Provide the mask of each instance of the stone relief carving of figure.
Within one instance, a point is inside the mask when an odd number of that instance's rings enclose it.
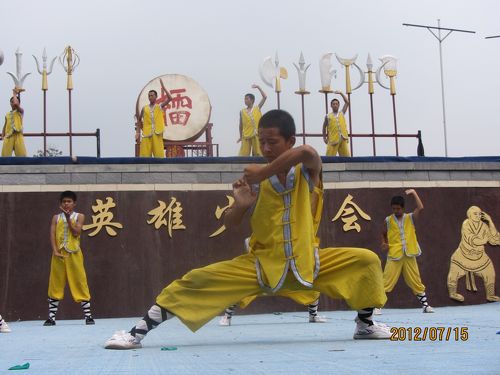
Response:
[[[477,292],[475,281],[476,275],[483,279],[486,292],[486,299],[491,302],[500,301],[500,297],[495,295],[495,270],[492,262],[485,250],[485,245],[489,243],[491,245],[500,245],[500,234],[497,230],[490,216],[486,213],[476,206],[471,206],[467,211],[467,219],[463,222],[461,230],[461,240],[459,246],[451,256],[450,265],[447,281],[448,289],[450,298],[460,302],[464,301],[464,296],[456,292],[458,281],[461,277],[466,276],[466,290]]]

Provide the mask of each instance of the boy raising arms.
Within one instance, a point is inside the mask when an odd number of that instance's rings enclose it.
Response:
[[[342,110],[339,112],[340,102],[336,98],[331,100],[331,104],[332,112],[326,116],[323,125],[322,132],[324,141],[327,145],[326,156],[335,156],[339,153],[339,156],[348,157],[350,156],[349,139],[345,118],[345,114],[350,104],[348,99],[345,94],[340,91],[333,92],[342,96],[344,103]]]
[[[90,295],[84,265],[84,260],[80,244],[80,236],[85,218],[83,214],[74,211],[76,204],[77,198],[75,193],[71,191],[63,191],[60,196],[60,207],[61,213],[53,216],[50,229],[50,238],[52,250],[51,268],[50,272],[48,292],[49,312],[49,318],[45,321],[44,326],[52,326],[56,325],[55,319],[58,309],[59,302],[63,299],[65,285],[67,279],[72,296],[75,302],[79,302],[84,313],[85,321],[87,325],[91,325],[95,324],[91,314],[90,303]]]
[[[267,98],[267,96],[260,86],[253,84],[252,87],[258,89],[262,97],[257,107],[254,106],[255,100],[255,96],[250,93],[246,94],[244,98],[245,107],[240,111],[239,126],[239,138],[236,143],[242,142],[238,156],[249,156],[251,152],[253,156],[262,156],[259,144],[258,133],[258,126],[260,119],[262,116],[261,109]]]
[[[233,259],[190,271],[180,279],[174,281],[163,290],[145,316],[129,332],[119,331],[104,344],[106,349],[132,349],[141,347],[141,341],[151,329],[155,328],[164,321],[176,316],[192,331],[196,331],[225,309],[249,296],[280,291],[317,291],[330,297],[344,299],[351,308],[358,310],[354,339],[388,339],[391,335],[388,328],[372,321],[373,308],[382,306],[386,302],[380,262],[376,254],[366,249],[352,248],[318,249],[315,245],[317,241],[314,225],[314,202],[320,202],[322,194],[321,159],[313,147],[306,145],[293,148],[295,141],[295,124],[292,117],[285,111],[271,110],[262,117],[259,124],[259,142],[268,165],[251,164],[245,168],[243,177],[233,183],[234,204],[226,213],[224,222],[227,229],[241,224],[244,216],[253,208],[250,220],[251,226],[250,251]]]
[[[402,196],[396,196],[391,199],[391,207],[394,214],[386,217],[384,228],[382,235],[382,248],[388,251],[387,259],[384,271],[384,286],[386,293],[390,292],[394,289],[402,271],[405,282],[412,290],[422,305],[424,313],[434,313],[433,308],[428,304],[424,286],[421,280],[418,265],[416,258],[421,254],[421,250],[417,240],[414,222],[419,216],[420,211],[424,208],[423,204],[418,195],[414,189],[409,189],[405,191],[406,195],[413,196],[417,205],[415,209],[411,214],[404,213],[405,201]]]

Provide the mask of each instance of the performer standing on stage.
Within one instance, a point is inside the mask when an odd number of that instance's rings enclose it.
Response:
[[[165,130],[164,107],[172,101],[172,98],[169,92],[165,87],[163,81],[160,79],[161,86],[166,95],[165,100],[158,105],[157,102],[158,94],[156,90],[150,90],[148,94],[149,104],[143,107],[138,118],[138,125],[136,131],[136,139],[140,139],[140,157],[146,157],[165,158],[163,135]],[[141,129],[142,131],[142,139],[141,136]]]
[[[259,121],[262,116],[261,109],[267,98],[267,96],[260,86],[253,84],[252,87],[259,90],[262,97],[257,107],[254,106],[255,101],[255,97],[253,94],[249,93],[245,95],[244,100],[246,107],[240,111],[239,128],[239,138],[236,143],[242,142],[240,147],[239,156],[249,156],[251,152],[253,156],[262,156],[262,151],[261,153],[258,137],[258,127]]]
[[[2,147],[2,157],[11,157],[13,152],[16,157],[26,157],[27,155],[23,133],[23,122],[24,110],[20,105],[20,101],[17,90],[13,89],[13,95],[10,100],[11,111],[6,114],[4,125],[2,131],[3,146]]]
[[[95,324],[91,314],[90,303],[90,296],[84,264],[84,260],[80,244],[80,236],[85,218],[83,214],[74,211],[77,201],[77,197],[75,193],[71,191],[63,191],[60,196],[60,209],[62,212],[53,216],[50,231],[50,236],[52,251],[51,267],[50,274],[48,291],[49,313],[49,318],[45,321],[44,326],[54,326],[59,303],[64,297],[64,291],[67,280],[74,300],[81,305],[84,315],[86,324],[91,325]]]
[[[335,156],[337,155],[347,157],[351,156],[349,146],[349,138],[345,118],[344,116],[350,104],[348,99],[345,94],[340,91],[333,92],[342,96],[344,103],[342,110],[339,112],[340,103],[338,99],[332,99],[331,104],[332,112],[325,117],[322,130],[324,142],[327,144],[326,156]]]

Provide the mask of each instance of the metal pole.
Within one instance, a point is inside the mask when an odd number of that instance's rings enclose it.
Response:
[[[445,104],[445,100],[444,77],[443,69],[442,46],[441,31],[440,24],[440,19],[438,19],[438,34],[440,62],[441,84],[442,101],[443,121],[444,136],[445,146],[445,156],[448,157],[448,151],[447,134],[446,121]]]
[[[349,113],[349,134],[352,134],[352,126],[351,107],[351,98],[350,100],[351,94],[349,93],[347,94],[349,103],[348,111]],[[350,153],[352,157],[353,155],[353,139],[354,138],[350,137]]]
[[[280,92],[278,92],[280,91],[276,92],[277,96],[277,109],[280,109]]]
[[[96,133],[97,149],[97,158],[100,158],[101,156],[100,138],[100,128],[96,129]]]
[[[43,135],[44,152],[44,156],[47,156],[47,139],[46,135],[47,131],[46,120],[46,90],[43,90],[43,129],[44,137]]]
[[[304,93],[302,93],[300,94],[301,98],[301,102],[302,116],[302,132],[303,144],[306,144],[305,129],[305,110],[304,97]]]
[[[434,37],[438,40],[439,44],[440,65],[441,81],[442,100],[443,112],[443,124],[445,147],[445,156],[448,156],[447,137],[446,121],[445,106],[445,100],[444,79],[442,55],[442,43],[452,32],[475,33],[474,31],[459,29],[445,28],[441,28],[440,23],[440,19],[438,19],[438,27],[426,25],[411,24],[403,23],[404,26],[423,28],[428,29]],[[441,30],[447,31],[447,34],[443,37],[441,37]],[[437,29],[438,31],[437,35],[432,31]]]
[[[71,96],[71,90],[68,90],[69,108],[69,147],[70,157],[74,156],[73,155],[72,148],[72,115]]]
[[[394,126],[395,138],[396,156],[399,156],[398,139],[397,123],[396,118],[396,113],[395,98],[395,94],[391,94],[392,98],[393,110]]]
[[[376,152],[375,133],[374,117],[373,98],[373,94],[371,93],[369,94],[370,98],[370,102],[371,116],[372,134],[373,153],[374,156],[376,156]]]

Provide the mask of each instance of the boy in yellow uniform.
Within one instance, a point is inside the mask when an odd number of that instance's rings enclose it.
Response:
[[[345,94],[339,91],[333,92],[342,96],[344,103],[342,110],[339,112],[340,103],[338,99],[332,99],[331,104],[332,112],[326,116],[323,125],[322,132],[324,141],[327,145],[326,156],[336,156],[338,152],[339,156],[350,157],[349,139],[346,122],[344,116],[350,104]]]
[[[262,97],[257,107],[254,106],[255,101],[255,97],[253,94],[249,93],[245,95],[244,100],[246,107],[240,111],[239,128],[239,138],[236,143],[242,142],[238,156],[249,156],[251,152],[253,156],[262,156],[259,144],[258,135],[258,126],[260,119],[262,116],[261,109],[267,98],[267,96],[260,86],[253,84],[251,88],[257,88],[260,92]]]
[[[264,293],[272,294],[282,291],[317,291],[330,297],[344,299],[351,308],[358,310],[354,339],[387,339],[391,336],[388,327],[372,322],[373,307],[380,307],[386,302],[380,261],[376,254],[366,249],[352,248],[318,249],[313,213],[323,193],[321,179],[322,164],[319,156],[312,146],[304,145],[293,148],[295,141],[295,124],[292,117],[285,111],[271,110],[262,117],[259,124],[259,140],[263,154],[269,163],[265,165],[250,164],[246,167],[242,178],[233,183],[234,205],[225,213],[224,222],[227,229],[240,225],[245,215],[251,211],[251,235],[248,252],[233,259],[190,271],[180,279],[174,281],[158,295],[156,302],[130,332],[118,331],[105,344],[106,349],[132,349],[141,347],[141,341],[149,331],[164,321],[176,316],[193,332],[199,329],[227,307],[248,297]]]
[[[165,129],[164,108],[172,99],[172,98],[169,92],[165,87],[163,82],[160,78],[161,87],[166,94],[166,99],[158,105],[157,103],[158,94],[156,90],[150,90],[148,94],[149,104],[143,107],[139,116],[138,121],[139,126],[137,128],[136,139],[140,139],[140,130],[142,130],[142,137],[140,143],[140,148],[139,157],[146,157],[165,158],[163,135]]]
[[[13,152],[16,157],[27,157],[23,134],[23,121],[24,109],[20,106],[20,102],[17,91],[13,89],[13,97],[10,99],[11,111],[6,114],[4,124],[2,131],[3,146],[2,147],[2,157],[11,157]]]
[[[85,321],[87,325],[91,325],[95,324],[91,314],[90,303],[90,296],[84,264],[84,260],[80,244],[80,236],[85,218],[83,214],[74,211],[76,204],[77,198],[75,193],[71,191],[63,191],[60,196],[60,207],[61,213],[53,216],[50,229],[50,236],[52,251],[51,268],[50,272],[48,292],[49,312],[49,318],[45,321],[44,326],[52,326],[56,325],[55,317],[58,309],[59,301],[63,299],[65,286],[67,280],[72,295],[75,302],[79,302],[84,313]]]
[[[393,211],[393,215],[386,217],[385,221],[384,230],[382,234],[382,248],[389,251],[384,271],[384,287],[387,294],[394,289],[402,271],[405,282],[412,290],[422,305],[424,313],[434,313],[433,309],[428,303],[425,291],[425,287],[422,283],[416,258],[422,253],[417,240],[414,222],[418,217],[420,212],[424,207],[422,202],[414,189],[409,189],[404,192],[414,197],[417,206],[413,212],[409,214],[404,213],[405,199],[401,196],[396,196],[391,199],[391,207]],[[375,312],[378,315],[380,311]]]

